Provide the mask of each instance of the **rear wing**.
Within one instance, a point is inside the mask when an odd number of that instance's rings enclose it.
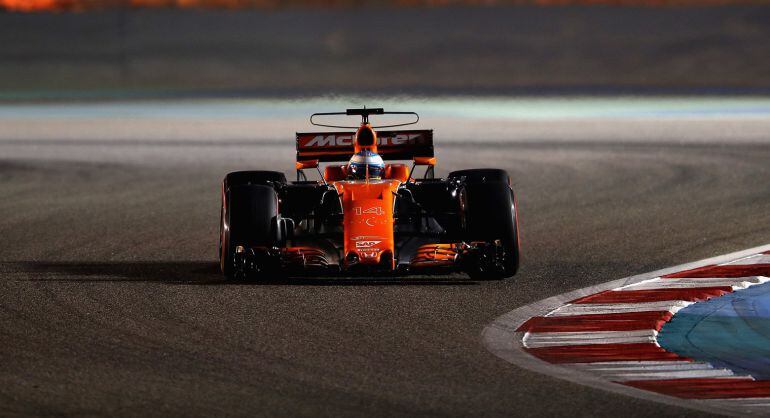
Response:
[[[353,139],[356,133],[348,132],[318,132],[314,133],[296,133],[296,139],[297,161],[316,160],[323,162],[337,162],[348,161],[353,154]],[[377,151],[384,160],[410,160],[416,157],[434,157],[433,130],[395,130],[393,131],[377,131],[378,142]]]

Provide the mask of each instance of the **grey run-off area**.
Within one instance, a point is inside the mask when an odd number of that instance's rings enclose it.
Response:
[[[481,343],[480,330],[503,312],[558,294],[615,279],[766,243],[770,234],[770,120],[764,99],[527,99],[442,101],[347,99],[307,102],[179,101],[52,105],[0,106],[0,309],[0,359],[0,414],[220,415],[239,414],[348,416],[418,414],[509,416],[519,414],[646,416],[659,415],[703,416],[698,412],[607,393],[517,368],[490,354]],[[216,267],[220,180],[228,170],[257,168],[291,171],[294,154],[293,131],[308,130],[307,113],[363,104],[422,113],[421,127],[435,128],[439,175],[461,168],[496,166],[510,170],[519,197],[523,253],[522,270],[513,281],[476,283],[457,275],[435,279],[387,280],[309,278],[288,283],[230,285],[222,282]]]

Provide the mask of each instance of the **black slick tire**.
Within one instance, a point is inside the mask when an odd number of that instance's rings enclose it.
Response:
[[[226,279],[230,280],[240,278],[235,267],[235,251],[237,246],[242,246],[246,249],[257,247],[271,248],[275,243],[274,220],[278,214],[278,200],[276,192],[271,186],[261,185],[237,185],[223,189],[220,225],[220,268]]]
[[[466,271],[471,278],[485,280],[498,280],[512,277],[517,272],[519,265],[519,242],[517,218],[516,201],[514,193],[507,182],[472,182],[464,185],[463,192],[464,205],[463,212],[463,220],[464,238],[466,242],[482,241],[488,243],[500,242],[502,249],[500,262],[502,269],[485,269],[482,262],[471,262]]]

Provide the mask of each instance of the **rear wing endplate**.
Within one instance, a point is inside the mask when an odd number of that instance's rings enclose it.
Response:
[[[323,162],[337,162],[348,161],[353,154],[353,139],[356,133],[350,132],[318,132],[314,133],[296,133],[296,139],[297,161],[316,160]],[[378,142],[377,151],[384,160],[411,160],[415,157],[434,157],[433,130],[394,130],[392,131],[377,131]]]

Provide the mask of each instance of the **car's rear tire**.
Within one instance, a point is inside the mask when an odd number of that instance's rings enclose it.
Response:
[[[481,241],[492,244],[499,240],[503,253],[498,255],[496,259],[501,268],[489,268],[488,264],[483,262],[480,256],[470,262],[466,271],[472,279],[493,280],[498,280],[512,277],[517,272],[519,265],[519,244],[517,212],[515,194],[507,182],[493,181],[495,182],[473,182],[465,184],[462,191],[463,207],[463,220],[464,240],[468,242]]]
[[[278,215],[278,200],[276,192],[271,186],[261,185],[238,185],[223,188],[220,229],[220,267],[222,272],[227,279],[239,279],[242,272],[235,267],[236,247],[241,245],[246,249],[257,247],[271,248],[276,242],[275,219]],[[266,268],[258,268],[251,272],[257,276],[267,272],[266,266],[256,266]]]

